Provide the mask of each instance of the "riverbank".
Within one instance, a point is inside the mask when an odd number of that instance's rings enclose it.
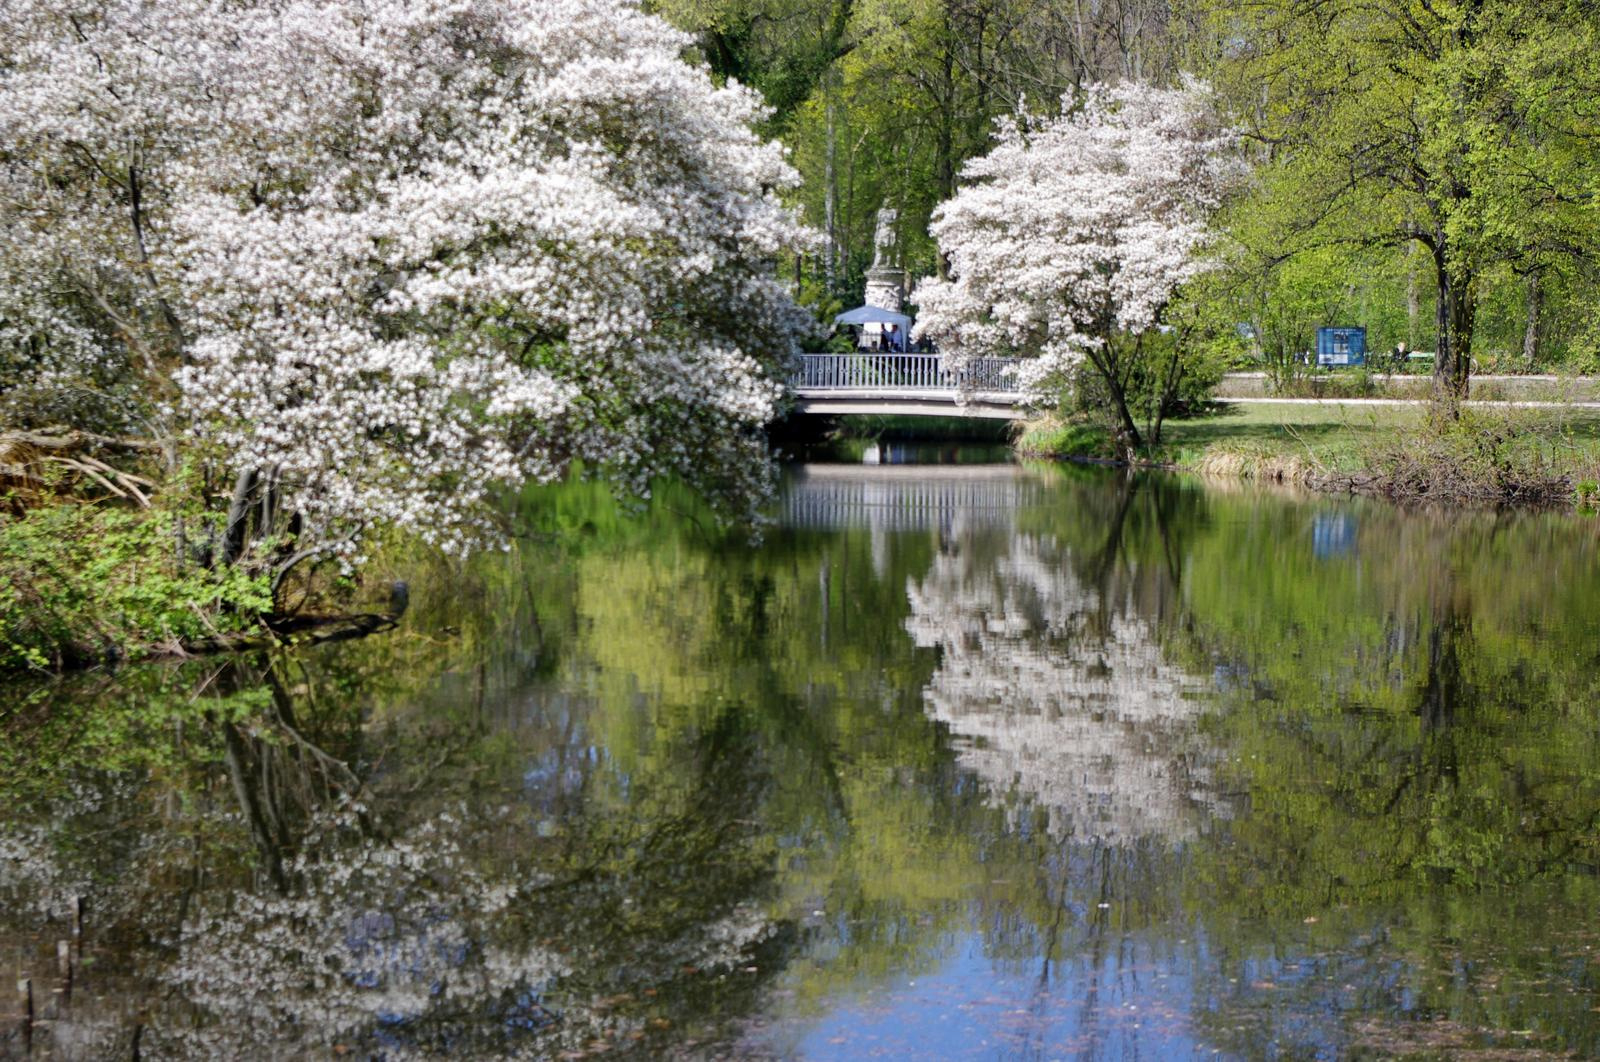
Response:
[[[1145,447],[1139,465],[1216,476],[1293,483],[1320,490],[1474,503],[1581,504],[1595,498],[1600,477],[1600,410],[1577,407],[1474,406],[1464,411],[1459,423],[1434,425],[1425,405],[1350,400],[1317,402],[1271,401],[1221,403],[1205,415],[1165,422],[1160,443]],[[1025,424],[1014,445],[1019,454],[1030,457],[1101,460],[1115,456],[1108,433],[1099,427],[1044,419]]]
[[[1332,371],[1307,371],[1279,381],[1264,371],[1225,373],[1212,393],[1219,400],[1274,400],[1287,398],[1427,400],[1431,395],[1432,377],[1426,374],[1370,372],[1363,370],[1340,370]],[[1568,374],[1475,374],[1471,380],[1471,399],[1479,401],[1523,401],[1571,404],[1600,403],[1600,377]]]
[[[157,504],[146,510],[91,503],[71,496],[33,496],[31,508],[0,512],[0,677],[27,672],[58,673],[149,659],[217,654],[294,643],[308,644],[359,636],[392,626],[405,607],[384,581],[364,595],[358,578],[343,576],[327,594],[321,584],[298,586],[294,608],[280,609],[266,572],[251,573],[237,566],[211,566],[176,551],[180,515]]]

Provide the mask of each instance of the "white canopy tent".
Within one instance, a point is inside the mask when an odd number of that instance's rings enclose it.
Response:
[[[912,323],[912,317],[876,306],[866,305],[837,315],[834,320],[835,325],[853,325],[860,326],[870,324],[886,325],[893,324],[908,332]]]
[[[873,305],[865,305],[837,315],[834,320],[836,326],[853,326],[861,328],[861,345],[874,347],[888,331],[890,326],[894,326],[898,334],[896,341],[898,349],[909,349],[912,320],[910,316]]]

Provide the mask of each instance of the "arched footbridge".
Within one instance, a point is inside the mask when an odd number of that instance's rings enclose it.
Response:
[[[796,401],[796,414],[867,414],[1021,419],[1023,398],[1013,376],[1019,359],[994,357],[972,359],[959,373],[945,370],[938,354],[859,353],[801,355],[801,364],[789,382]]]

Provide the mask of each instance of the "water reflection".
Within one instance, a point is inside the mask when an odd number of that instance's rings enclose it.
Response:
[[[1202,683],[1166,661],[1150,625],[1124,601],[1108,600],[1076,574],[1072,551],[1053,539],[1012,532],[980,550],[967,543],[941,550],[928,574],[908,587],[911,614],[905,625],[917,645],[940,650],[940,666],[923,694],[930,716],[951,728],[960,761],[1014,819],[1034,807],[1045,809],[1050,833],[1082,842],[1129,843],[1148,836],[1177,841],[1194,833],[1200,820],[1223,809],[1211,793],[1210,751],[1199,733]]]
[[[615,817],[603,804],[605,761],[574,726],[536,759],[555,771],[527,770],[520,795],[485,735],[458,714],[440,731],[373,736],[346,707],[326,707],[349,675],[331,656],[289,678],[282,660],[167,672],[135,712],[164,714],[181,701],[223,704],[242,687],[271,699],[238,721],[217,712],[185,740],[190,784],[174,791],[159,779],[161,748],[132,772],[69,769],[33,783],[48,792],[43,828],[7,822],[0,875],[6,943],[23,953],[46,952],[66,910],[88,897],[90,965],[74,959],[75,994],[68,999],[41,980],[46,1055],[238,1058],[362,1050],[392,1057],[605,1051],[653,1057],[675,1030],[674,1012],[696,1013],[710,983],[723,999],[753,995],[791,934],[760,902],[770,891],[772,864],[751,819],[763,785],[747,736],[733,719],[674,750],[676,772]],[[123,843],[113,851],[89,850],[83,841],[109,833]],[[715,881],[683,875],[684,866],[716,868]]]
[[[404,563],[415,602],[402,631],[307,653],[145,668],[8,692],[0,748],[0,945],[37,989],[32,1051],[42,1057],[199,1056],[1082,1057],[1600,1051],[1600,965],[1592,919],[1600,854],[1596,524],[1573,517],[1425,514],[1055,468],[806,468],[761,548],[718,534],[671,490],[638,519],[581,483],[530,497],[519,550],[464,567],[421,555]],[[24,1027],[7,1018],[0,1055],[24,1050]]]
[[[1040,476],[1015,465],[974,466],[944,465],[857,466],[840,464],[807,466],[795,469],[782,499],[781,520],[783,527],[800,530],[840,530],[861,528],[883,532],[933,530],[950,536],[978,526],[1014,526],[1023,509],[1043,504],[1049,491]]]

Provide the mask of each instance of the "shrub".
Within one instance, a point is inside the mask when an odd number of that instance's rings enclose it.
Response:
[[[1110,432],[1103,427],[1077,422],[1062,422],[1050,420],[1035,423],[1028,426],[1015,444],[1015,449],[1023,455],[1042,457],[1104,459],[1115,457],[1114,441]]]
[[[1372,474],[1368,487],[1396,497],[1429,498],[1453,501],[1547,505],[1566,504],[1573,496],[1572,477],[1555,452],[1554,428],[1515,414],[1468,412],[1456,420],[1436,419],[1421,431],[1390,438],[1374,447],[1366,463]]]
[[[1372,397],[1376,389],[1372,375],[1365,367],[1357,370],[1337,373],[1310,370],[1278,378],[1275,382],[1275,394],[1284,397],[1349,398]]]
[[[216,633],[240,629],[273,608],[265,577],[252,578],[235,569],[217,573],[180,561],[176,554],[175,515],[160,510],[131,511],[75,504],[61,504],[33,509],[26,518],[0,518],[0,671],[70,667],[137,656]]]

